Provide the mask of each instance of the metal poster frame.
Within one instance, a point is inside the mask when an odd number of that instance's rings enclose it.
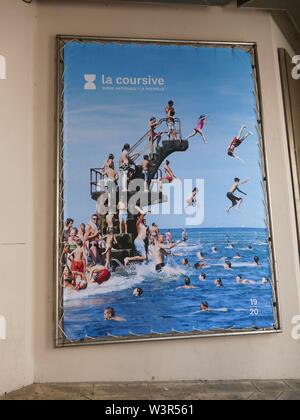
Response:
[[[189,41],[153,39],[143,39],[100,37],[66,36],[60,35],[57,38],[57,130],[56,134],[57,154],[56,225],[55,262],[55,318],[56,322],[55,331],[55,347],[85,346],[90,345],[143,342],[148,341],[201,338],[281,333],[280,324],[280,313],[278,299],[278,282],[276,272],[275,254],[273,240],[272,210],[270,200],[269,180],[264,135],[264,127],[262,117],[262,101],[260,85],[259,66],[257,50],[257,44],[252,42],[223,42]],[[88,339],[74,342],[67,337],[64,331],[64,306],[62,274],[62,238],[64,223],[64,115],[64,48],[69,42],[88,43],[126,43],[209,47],[215,48],[222,47],[243,49],[251,54],[252,60],[254,87],[254,95],[256,99],[257,129],[260,141],[261,159],[261,166],[265,195],[265,203],[269,233],[270,263],[272,271],[272,284],[274,300],[274,310],[275,328],[262,330],[261,329],[197,331],[189,333],[152,334],[143,336],[131,336],[123,338],[116,338],[112,337],[96,339]]]

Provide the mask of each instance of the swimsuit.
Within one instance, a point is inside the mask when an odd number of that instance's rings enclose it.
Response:
[[[84,262],[82,261],[72,261],[71,267],[71,271],[73,272],[77,272],[82,273],[84,272]]]
[[[150,174],[148,170],[144,170],[143,173],[145,181],[147,182],[151,181],[151,179]]]
[[[109,280],[111,276],[111,274],[108,269],[104,269],[100,272],[97,272],[94,276],[94,282],[98,283],[100,285]]]
[[[168,175],[166,176],[161,178],[160,181],[160,182],[165,181],[169,181],[167,182],[172,183],[174,178],[172,176]]]
[[[163,263],[156,265],[156,268],[155,268],[157,272],[159,272],[163,270],[161,269],[165,267],[165,263]]]
[[[135,239],[134,243],[137,254],[141,257],[146,257],[146,254],[145,243],[142,239],[138,238]]]
[[[201,130],[204,128],[205,120],[203,117],[202,119],[200,119],[198,123],[196,128],[195,129],[196,131]]]
[[[242,141],[238,138],[237,137],[235,138],[234,139],[230,145],[228,149],[228,154],[229,156],[233,156],[233,154],[236,148],[240,146],[242,143]]]
[[[175,121],[172,117],[172,119],[169,119],[168,123],[167,123],[169,131],[170,132],[175,131],[176,127],[175,129]]]
[[[127,211],[121,210],[120,209],[119,216],[119,222],[122,223],[126,223],[128,219],[128,216]]]
[[[238,202],[242,200],[242,198],[240,197],[235,196],[232,192],[230,192],[227,194],[227,198],[231,201],[232,201],[232,202],[235,207],[238,203]]]
[[[172,238],[171,234],[166,234],[166,241],[168,242],[172,242]]]

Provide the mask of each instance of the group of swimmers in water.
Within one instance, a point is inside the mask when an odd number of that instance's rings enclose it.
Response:
[[[95,283],[100,286],[111,279],[110,265],[105,263],[108,253],[112,251],[114,242],[114,233],[102,237],[98,223],[98,215],[93,215],[90,222],[86,227],[82,222],[79,229],[73,226],[74,222],[71,218],[66,220],[64,232],[64,251],[63,255],[64,265],[64,286],[78,292],[86,289],[89,284]],[[139,214],[137,225],[138,235],[135,241],[136,256],[125,258],[125,267],[132,263],[145,262],[149,260],[155,262],[155,270],[159,273],[165,268],[165,258],[169,256],[181,256],[175,252],[175,248],[187,242],[188,238],[187,230],[182,228],[181,239],[174,242],[170,229],[163,235],[155,222],[148,228],[144,212]],[[191,268],[196,271],[201,270],[199,277],[199,282],[207,282],[207,275],[204,270],[210,267],[203,252],[199,252],[197,256],[198,262],[192,265],[186,257],[181,260],[181,265],[186,268]],[[114,321],[125,321],[125,319],[116,315],[114,308],[109,307],[104,310],[104,319]],[[240,274],[236,276],[236,285],[255,285],[257,281],[246,279]],[[192,285],[190,277],[185,274],[182,286],[178,289],[194,289],[198,287]],[[224,262],[223,267],[226,271],[234,270],[234,264],[228,258],[223,258]],[[132,292],[135,297],[143,297],[144,291],[138,287]],[[216,288],[224,287],[222,278],[218,278],[213,281]],[[208,302],[201,302],[200,311],[205,312],[210,309]],[[259,256],[254,256],[252,265],[257,268],[260,264]],[[267,285],[271,281],[266,277],[262,277],[261,285]],[[236,262],[242,258],[238,251],[232,258]],[[211,254],[216,254],[220,251],[214,245],[211,249]],[[227,248],[234,249],[234,244],[228,243]],[[253,250],[252,245],[246,249]]]
[[[104,319],[107,320],[122,322],[127,320],[121,317],[117,317],[114,309],[110,307],[105,309],[104,314]],[[199,286],[192,285],[190,276],[186,275],[183,278],[183,285],[176,288],[179,290],[188,290],[197,289]],[[255,285],[259,283],[259,282],[252,280],[246,279],[245,280],[241,274],[237,275],[235,280],[237,285]],[[206,263],[202,263],[205,259],[204,254],[200,252],[196,255],[201,262],[194,264],[194,269],[197,270],[202,269],[210,266]],[[199,306],[199,312],[207,312],[211,310],[211,308],[208,302],[204,300]],[[143,296],[144,292],[142,288],[138,287],[133,290],[133,296],[139,298]],[[223,288],[224,286],[222,278],[218,278],[213,281],[214,286],[217,288]],[[207,282],[207,277],[206,273],[202,272],[199,276],[199,282]],[[233,269],[232,265],[228,260],[224,264],[224,270],[231,270]],[[261,281],[261,284],[264,286],[270,284],[270,280],[264,276]],[[255,256],[253,260],[253,266],[258,267],[260,262],[259,257]],[[189,266],[189,262],[186,258],[181,261],[182,265],[186,267]],[[218,252],[217,248],[213,246],[212,251],[213,255]],[[232,259],[237,259],[241,258],[239,253]],[[165,236],[165,240],[167,241],[167,238],[170,231],[168,231]],[[182,235],[185,236],[186,232],[184,229]]]

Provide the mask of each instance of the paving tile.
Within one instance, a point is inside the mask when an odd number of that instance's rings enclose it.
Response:
[[[259,392],[252,394],[249,400],[266,401],[274,401],[278,399],[282,393],[281,391],[268,391],[266,392]]]
[[[249,400],[252,394],[251,392],[247,392],[233,393],[227,392],[225,393],[206,393],[197,395],[197,400],[201,400],[204,401],[209,400],[230,401]]]
[[[200,394],[198,393],[204,392],[204,386],[202,382],[180,382],[170,383],[164,382],[166,383],[150,383],[149,386],[150,391],[151,399],[156,400],[180,400],[193,399],[189,396],[196,394]]]
[[[293,389],[297,391],[300,391],[300,379],[296,380],[286,380],[285,382]]]
[[[137,401],[142,400],[169,400],[173,401],[184,400],[294,400],[300,400],[300,380],[293,380],[285,381],[221,381],[207,382],[197,381],[149,383],[132,382],[128,383],[94,383],[37,384],[30,386],[9,394],[0,398],[0,400],[95,400],[124,401],[133,400]]]
[[[300,401],[300,392],[296,392],[290,391],[292,392],[286,392],[282,393],[278,399],[279,400],[296,401]]]
[[[290,391],[290,389],[286,382],[280,380],[276,381],[258,380],[255,381],[253,381],[253,383],[257,389],[261,392],[274,392],[278,391],[279,392]]]
[[[41,385],[41,388],[44,394],[46,394],[50,393],[51,395],[55,392],[62,393],[70,395],[70,397],[74,396],[74,394],[81,397],[92,397],[93,393],[94,385],[93,383],[62,383],[60,384],[45,384]]]
[[[37,384],[26,387],[20,389],[20,390],[10,393],[5,396],[4,395],[4,400],[40,400],[43,395],[43,393],[40,385]]]
[[[131,382],[129,383],[105,383],[95,384],[93,390],[92,399],[99,400],[144,400],[150,399],[149,387],[147,383],[135,383]]]
[[[246,393],[248,392],[253,393],[257,391],[257,390],[251,381],[215,381],[213,382],[204,382],[203,385],[204,388],[206,393],[239,393],[243,392]]]
[[[53,390],[53,391],[43,395],[40,399],[40,400],[47,401],[71,401],[86,400],[87,402],[88,398],[87,397],[83,397],[82,395],[74,393],[69,393],[58,391]]]

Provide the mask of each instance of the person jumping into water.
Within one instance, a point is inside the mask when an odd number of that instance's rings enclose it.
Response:
[[[227,198],[232,202],[232,205],[226,209],[226,212],[229,213],[231,209],[237,206],[237,209],[239,209],[243,201],[243,198],[241,197],[237,197],[235,194],[236,190],[244,195],[248,195],[239,189],[240,185],[242,185],[247,183],[251,180],[248,180],[241,182],[239,178],[235,178],[234,181],[234,183],[230,190],[227,194]]]
[[[203,131],[203,129],[205,125],[207,117],[206,115],[201,115],[198,121],[197,125],[192,134],[188,136],[185,140],[188,140],[198,134],[201,136],[205,144],[208,144],[208,142]]]
[[[170,251],[177,246],[180,242],[175,243],[171,244],[164,244],[164,239],[163,235],[159,235],[156,241],[154,248],[154,258],[156,266],[155,268],[157,272],[160,272],[165,266],[165,259],[169,254],[170,256]]]
[[[160,179],[160,189],[162,189],[162,184],[165,183],[172,183],[176,177],[170,165],[170,163],[167,159],[163,165],[163,167],[165,172],[165,176],[161,178]]]
[[[136,252],[136,256],[132,257],[129,257],[125,258],[124,263],[125,266],[128,266],[128,264],[133,262],[136,263],[142,263],[146,261],[147,259],[146,243],[145,243],[147,236],[147,228],[146,224],[145,219],[146,214],[144,212],[140,212],[140,213],[137,220],[136,226],[138,235],[134,242],[134,244]]]
[[[111,278],[111,274],[109,270],[105,266],[98,264],[93,267],[88,269],[88,270],[90,274],[90,281],[99,285],[100,285],[106,282]]]
[[[249,131],[250,132],[244,133],[246,127],[247,126],[243,125],[240,130],[238,134],[233,140],[229,146],[228,150],[227,151],[228,156],[239,160],[243,163],[245,163],[243,159],[242,159],[234,153],[235,151],[248,137],[253,136],[253,133]]]
[[[190,196],[186,199],[187,207],[195,207],[197,202],[197,195],[199,194],[199,190],[198,188],[194,188],[191,196]]]

